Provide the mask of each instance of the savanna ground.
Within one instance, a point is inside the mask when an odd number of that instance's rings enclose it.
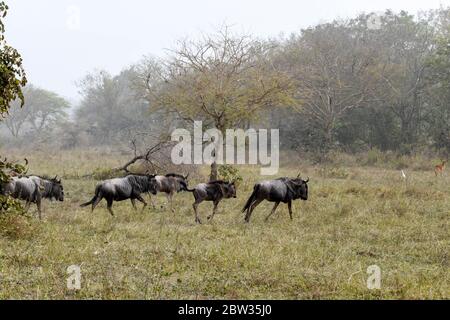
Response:
[[[213,222],[206,223],[206,217],[212,210],[212,203],[201,203],[200,210],[205,225],[195,225],[192,207],[192,194],[185,193],[175,196],[175,214],[165,209],[166,198],[162,194],[157,197],[157,210],[149,206],[144,213],[133,211],[129,201],[114,204],[116,217],[109,216],[104,201],[93,214],[86,208],[80,208],[79,204],[90,199],[97,181],[80,177],[99,167],[113,167],[123,162],[124,158],[94,151],[54,153],[34,152],[30,157],[30,172],[42,174],[61,174],[67,199],[64,203],[44,203],[44,219],[41,223],[34,215],[36,210],[33,206],[27,217],[13,216],[0,218],[0,298],[37,299],[262,299],[450,299],[449,244],[450,191],[448,174],[442,178],[435,178],[432,168],[434,163],[407,170],[408,182],[402,180],[398,169],[384,169],[379,166],[337,165],[326,167],[299,162],[281,167],[279,176],[296,176],[298,172],[311,177],[309,201],[294,202],[294,220],[290,221],[286,205],[281,206],[268,223],[263,221],[273,205],[266,202],[256,209],[250,224],[244,224],[241,210],[256,181],[262,180],[257,167],[240,167],[244,179],[238,188],[238,198],[223,201]],[[67,290],[67,268],[73,264],[81,267],[81,290],[75,291]],[[374,264],[381,268],[381,290],[367,289],[367,268]],[[208,168],[204,168],[190,180],[190,185],[205,181]],[[15,156],[19,159],[25,157],[18,152]]]

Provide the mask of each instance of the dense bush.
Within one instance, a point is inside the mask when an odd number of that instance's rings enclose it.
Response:
[[[218,167],[219,178],[225,181],[240,183],[243,179],[239,171],[235,166],[229,165],[222,165]]]

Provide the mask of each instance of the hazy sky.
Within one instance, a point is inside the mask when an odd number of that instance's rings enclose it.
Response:
[[[388,8],[397,11],[403,9],[415,14],[418,11],[450,5],[450,0],[255,0],[161,0],[157,1],[131,0],[121,1],[104,0],[5,0],[11,7],[6,21],[7,41],[22,52],[29,80],[34,84],[56,92],[72,100],[79,98],[75,82],[81,79],[86,73],[95,69],[104,69],[114,73],[139,60],[144,55],[149,54],[163,56],[166,48],[171,48],[177,39],[213,30],[222,24],[233,25],[235,31],[250,33],[262,37],[276,36],[297,31],[303,28],[336,18],[352,17],[362,12],[382,11]]]

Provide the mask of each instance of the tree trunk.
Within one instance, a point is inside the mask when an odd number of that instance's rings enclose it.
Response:
[[[216,148],[214,152],[214,162],[211,164],[210,181],[214,181],[218,180],[219,175],[218,174],[218,167],[216,157],[217,154],[216,154],[218,147],[223,148],[223,144],[224,142],[222,140],[222,145],[219,145],[219,142],[216,141],[215,144],[216,144]],[[223,125],[221,125],[220,120],[216,122],[216,128],[218,128],[222,134],[222,137],[226,136],[225,135],[225,130]]]
[[[218,166],[216,162],[214,161],[211,165],[210,181],[213,181],[218,180]]]

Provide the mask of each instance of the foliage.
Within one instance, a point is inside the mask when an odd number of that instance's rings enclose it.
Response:
[[[318,175],[321,177],[331,179],[346,179],[350,176],[349,172],[345,168],[335,167],[323,166],[325,167],[321,167],[318,171]]]
[[[134,84],[137,75],[132,67],[123,71],[118,76],[113,76],[107,72],[103,71],[97,71],[89,74],[78,84],[82,97],[81,104],[76,112],[76,122],[78,131],[84,131],[89,135],[91,145],[115,144],[125,141],[129,141],[134,139],[136,135],[142,134],[148,132],[165,131],[167,122],[164,118],[149,112],[148,106],[142,98],[138,97]]]
[[[219,178],[222,180],[226,181],[239,183],[243,181],[243,179],[240,173],[238,168],[236,166],[228,165],[220,165],[218,168]]]
[[[0,159],[0,192],[1,194],[2,188],[2,184],[9,182],[10,178],[9,172],[14,172],[18,174],[24,173],[26,170],[26,166],[16,163],[12,163],[5,159]],[[0,208],[0,213],[15,211],[21,211],[21,207],[20,203],[16,200],[9,197],[4,196],[0,194]]]
[[[22,59],[17,50],[7,44],[4,35],[5,29],[3,21],[7,13],[8,7],[2,0],[0,3],[0,117],[7,113],[10,107],[10,103],[18,98],[20,99],[22,104],[24,103],[24,98],[22,92],[22,88],[27,82],[26,76],[22,64]]]
[[[296,109],[302,117],[289,118],[286,122],[284,142],[291,135],[297,139],[293,147],[322,154],[334,150],[357,152],[377,148],[383,151],[394,150],[402,154],[410,154],[425,145],[439,149],[446,150],[450,135],[448,126],[450,110],[447,79],[450,79],[448,53],[450,22],[449,9],[442,9],[415,16],[403,11],[399,13],[388,11],[378,16],[379,24],[374,29],[368,21],[372,14],[363,14],[353,19],[339,20],[309,28],[291,36],[286,42],[278,59],[278,65],[294,77],[298,89]]]
[[[132,142],[140,133],[151,133],[155,138],[149,144],[156,143],[159,137],[196,120],[203,120],[205,130],[214,126],[219,129],[259,127],[280,129],[280,141],[284,149],[311,154],[320,162],[327,162],[334,151],[355,154],[377,149],[384,153],[390,151],[403,155],[414,155],[426,149],[437,157],[447,158],[450,153],[450,8],[442,8],[413,16],[403,11],[396,13],[389,11],[379,14],[375,29],[370,21],[372,13],[364,13],[352,18],[322,23],[297,32],[286,38],[263,40],[247,35],[235,34],[227,27],[193,40],[185,39],[179,41],[166,57],[156,58],[149,57],[115,75],[101,71],[90,73],[78,84],[83,98],[72,122],[63,121],[64,125],[50,134],[65,148],[108,145],[120,148],[120,152]],[[6,125],[14,120],[16,113],[12,111]],[[28,108],[21,110],[25,116],[33,110]],[[34,127],[30,121],[27,127]]]
[[[158,67],[154,61],[146,62],[142,68],[143,72],[141,78],[145,80],[146,96],[150,105],[154,110],[162,110],[169,114],[175,114],[182,120],[190,124],[197,120],[203,120],[206,129],[214,127],[224,133],[226,129],[240,126],[244,126],[250,122],[258,119],[258,115],[269,108],[274,108],[292,103],[292,87],[290,77],[284,72],[274,67],[270,61],[277,48],[266,43],[258,41],[247,35],[233,35],[229,28],[225,27],[214,34],[206,35],[200,40],[181,40],[163,66]],[[211,165],[211,180],[217,179],[217,166],[215,162]]]
[[[152,83],[148,83],[149,104],[155,108],[162,108],[179,115],[181,119],[190,121],[203,119],[209,127],[214,126],[220,130],[224,130],[243,123],[248,120],[254,120],[260,111],[267,107],[273,107],[285,104],[289,102],[291,88],[289,78],[286,74],[272,67],[270,63],[270,59],[274,49],[267,44],[255,40],[251,37],[246,35],[241,36],[232,34],[226,26],[215,34],[204,36],[200,41],[180,41],[166,63],[166,67],[159,71],[159,81],[156,85]],[[145,78],[149,79],[153,75],[149,75]]]
[[[11,102],[17,98],[19,98],[23,104],[24,100],[22,92],[22,88],[26,83],[25,73],[22,66],[22,60],[18,52],[13,48],[6,44],[4,34],[5,30],[3,21],[2,20],[7,14],[8,7],[2,0],[0,3],[0,122],[4,114],[8,113]],[[0,192],[2,187],[2,184],[9,181],[9,176],[5,170],[13,170],[19,173],[25,171],[25,167],[18,164],[14,164],[0,158]],[[6,197],[0,195],[0,213],[8,212],[8,211],[20,209],[18,202]]]
[[[45,131],[51,129],[57,125],[65,122],[67,118],[65,110],[69,108],[70,105],[68,101],[53,92],[36,87],[32,85],[28,85],[23,90],[23,94],[26,101],[23,109],[20,105],[19,101],[15,101],[12,103],[9,115],[4,121],[6,126],[14,137],[18,138],[27,125],[34,136],[41,134]]]
[[[0,214],[0,236],[4,237],[10,240],[31,240],[37,236],[38,228],[36,224],[33,220],[34,218],[23,215],[19,209],[8,214]],[[11,210],[11,207],[8,209]]]
[[[115,178],[117,178],[121,173],[116,170],[108,168],[97,168],[93,171],[92,176],[92,178],[95,180],[105,180]]]
[[[372,166],[380,162],[382,155],[381,151],[375,148],[370,150],[369,150],[367,154],[367,160],[366,164]]]

